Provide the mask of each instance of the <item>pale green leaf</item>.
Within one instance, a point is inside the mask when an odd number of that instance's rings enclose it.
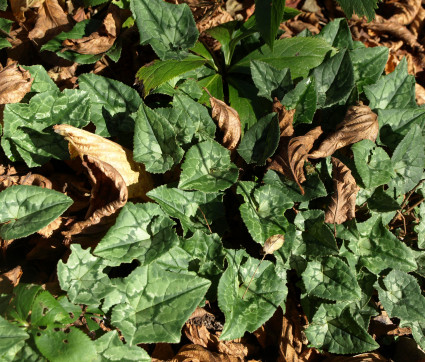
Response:
[[[34,92],[41,93],[49,91],[54,91],[59,92],[59,89],[50,77],[45,69],[42,65],[34,65],[30,66],[21,66],[30,72],[32,78],[34,78],[33,82],[31,86],[31,91]]]
[[[21,238],[32,234],[46,226],[62,214],[74,201],[64,194],[53,190],[36,186],[22,185],[16,185],[7,188],[0,193],[0,202],[3,206],[0,210],[0,223],[5,223],[0,228],[0,236],[5,240]]]
[[[419,222],[415,227],[414,229],[418,236],[417,244],[419,249],[425,249],[425,204],[423,203],[422,203],[419,208],[418,213],[419,218]]]
[[[23,344],[19,343],[29,338],[28,333],[22,328],[15,324],[13,324],[5,319],[0,315],[0,358],[8,354],[9,350],[14,348],[15,345],[19,345],[22,349]],[[15,355],[18,351],[14,350]]]
[[[230,160],[230,152],[213,140],[207,140],[191,147],[187,152],[183,163],[181,167],[182,171],[178,187],[182,189],[191,190],[197,190],[207,192],[214,192],[227,189],[235,183],[238,177],[238,169]]]

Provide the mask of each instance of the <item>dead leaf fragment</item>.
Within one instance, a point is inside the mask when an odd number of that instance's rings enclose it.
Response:
[[[273,254],[274,252],[282,247],[284,243],[284,235],[279,234],[275,234],[277,235],[270,236],[265,242],[263,246],[263,253],[266,254]]]
[[[327,157],[332,155],[337,150],[341,148],[360,141],[366,139],[370,140],[374,142],[378,134],[379,126],[377,116],[368,106],[362,105],[358,106],[351,106],[348,110],[343,121],[337,125],[335,132],[327,137],[320,145],[318,149],[307,156],[314,159]]]
[[[25,21],[25,17],[24,15],[25,11],[29,9],[29,8],[36,7],[40,6],[43,2],[45,0],[10,0],[10,3],[13,14],[17,20],[21,22]]]
[[[425,104],[425,88],[418,83],[415,84],[415,89],[416,101],[418,105],[422,105]]]
[[[174,362],[228,362],[241,362],[244,360],[239,358],[218,353],[211,352],[203,347],[195,344],[183,346],[171,361]]]
[[[330,203],[325,213],[325,222],[327,223],[340,224],[355,217],[356,197],[359,189],[354,178],[351,173],[350,169],[337,158],[332,157],[333,172],[332,170],[334,188],[334,192]]]
[[[415,18],[419,11],[422,6],[422,0],[399,0],[395,1],[393,0],[385,3],[385,7],[394,14],[389,19],[389,20],[397,22],[402,25],[407,25],[411,23]]]
[[[65,138],[70,143],[68,145],[71,158],[78,156],[81,158],[85,155],[95,158],[112,166],[123,178],[128,189],[128,198],[141,198],[148,200],[146,193],[153,188],[153,182],[150,174],[145,171],[144,166],[137,163],[133,160],[133,153],[120,145],[105,138],[97,135],[74,127],[66,124],[62,124],[53,126],[54,130]]]
[[[365,353],[353,356],[339,356],[329,357],[324,360],[324,362],[384,362],[391,361],[378,353],[370,352],[369,353]]]
[[[308,155],[308,154],[317,138],[322,134],[322,130],[320,126],[318,126],[302,136],[291,138],[288,143],[283,143],[280,145],[277,153],[270,164],[269,168],[281,173],[290,179],[296,182],[300,188],[301,193],[304,194],[304,190],[301,185],[306,179],[304,173],[303,167]]]
[[[35,25],[28,35],[29,39],[34,39],[38,45],[42,45],[63,31],[67,31],[72,28],[72,24],[69,20],[67,15],[59,4],[57,0],[45,0],[41,7],[39,8]]]
[[[294,110],[290,110],[288,111],[280,102],[277,98],[275,98],[273,103],[272,110],[273,112],[277,113],[279,122],[280,133],[280,137],[288,137],[292,136],[294,132],[293,123],[293,119],[295,112],[295,108]]]
[[[117,216],[116,212],[126,204],[128,197],[128,191],[124,180],[120,173],[111,165],[92,156],[88,155],[83,155],[83,166],[86,168],[92,187],[89,209],[86,214],[85,220],[73,224],[69,231],[62,233],[68,238],[79,233],[90,234],[95,234],[100,233],[107,229]]]
[[[17,286],[23,273],[21,268],[22,267],[18,266],[13,269],[7,272],[0,275],[0,289],[1,293],[5,293],[7,294],[12,292],[13,288]]]
[[[62,42],[64,49],[68,49],[81,54],[91,54],[95,55],[104,53],[110,49],[114,43],[121,28],[121,21],[119,13],[119,8],[112,4],[108,13],[103,21],[103,23],[99,30],[87,36],[80,39],[67,39]]]
[[[206,88],[204,88],[210,96],[209,100],[212,108],[212,118],[217,122],[220,129],[224,134],[223,139],[223,145],[230,150],[232,150],[236,148],[239,142],[241,135],[241,122],[237,111],[222,101],[212,96]]]
[[[12,63],[0,70],[0,104],[19,103],[25,95],[30,91],[33,80],[31,77],[30,72],[19,66],[15,63]]]

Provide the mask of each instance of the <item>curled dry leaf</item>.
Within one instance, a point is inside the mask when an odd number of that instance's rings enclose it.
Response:
[[[88,155],[84,155],[82,164],[86,168],[92,188],[89,208],[86,214],[85,220],[73,224],[69,231],[62,233],[68,238],[76,234],[97,234],[102,232],[109,227],[116,217],[116,211],[123,207],[126,203],[128,198],[128,191],[124,180],[120,173],[111,165],[92,156]]]
[[[174,362],[202,362],[206,361],[223,362],[241,362],[244,360],[237,357],[227,355],[218,353],[211,352],[203,347],[195,344],[183,346],[171,361]]]
[[[17,286],[23,273],[22,270],[21,266],[18,266],[13,269],[0,275],[0,291],[7,294],[12,292],[13,288]]]
[[[325,222],[328,223],[340,224],[355,217],[356,197],[359,189],[354,178],[351,173],[350,169],[338,159],[332,157],[332,161],[333,169],[332,173],[333,177],[334,191],[331,201],[325,213]]]
[[[318,149],[307,156],[314,159],[329,157],[337,150],[348,145],[367,139],[374,142],[378,134],[379,126],[377,116],[368,106],[361,105],[359,106],[351,106],[348,110],[343,121],[337,125],[335,132],[327,137],[320,145]]]
[[[45,0],[9,0],[13,14],[18,21],[21,22],[25,21],[25,17],[24,14],[29,8],[36,7],[40,6],[44,1]]]
[[[31,77],[30,72],[19,66],[15,63],[12,63],[0,70],[0,104],[19,103],[25,95],[30,91],[33,80]]]
[[[65,138],[69,143],[69,151],[72,159],[73,157],[87,155],[109,164],[122,176],[128,189],[128,198],[141,198],[148,200],[146,193],[153,188],[153,182],[150,174],[145,171],[144,166],[137,163],[133,160],[133,153],[120,145],[105,138],[97,135],[74,127],[66,124],[53,126],[54,130]]]
[[[414,20],[417,15],[422,4],[422,0],[399,0],[395,1],[393,0],[386,3],[384,7],[389,8],[388,10],[395,14],[391,16],[389,20],[396,22],[402,25],[408,25]]]
[[[416,36],[420,33],[422,28],[423,28],[423,22],[425,19],[425,10],[421,5],[416,16],[412,22],[409,27],[410,31]]]
[[[284,235],[279,234],[275,234],[277,235],[270,236],[265,242],[263,246],[263,253],[266,254],[273,254],[274,252],[282,247],[284,243]]]
[[[302,194],[304,194],[304,190],[301,185],[306,179],[304,173],[303,167],[308,155],[308,154],[317,138],[322,134],[322,128],[319,126],[306,133],[305,135],[292,138],[287,142],[281,144],[277,152],[269,166],[269,168],[281,173],[290,179],[295,181],[298,185]]]
[[[118,7],[114,5],[111,5],[102,25],[98,31],[94,32],[90,35],[79,39],[67,39],[63,41],[64,50],[68,49],[81,54],[91,54],[95,55],[103,53],[109,50],[114,43],[121,28],[121,21]]]
[[[280,137],[289,137],[293,135],[294,131],[293,125],[293,121],[295,110],[287,110],[275,96],[272,108],[273,112],[277,113],[279,122],[280,133]]]
[[[57,0],[45,0],[44,2],[38,11],[37,18],[34,28],[29,32],[28,37],[35,40],[38,46],[39,45],[43,44],[57,35],[61,32],[70,30],[72,27],[67,15],[59,4]]]
[[[230,150],[232,150],[236,148],[239,142],[241,135],[241,124],[239,116],[236,110],[226,104],[222,101],[212,96],[206,88],[204,88],[206,92],[211,96],[209,100],[212,108],[212,115],[213,119],[217,122],[220,129],[224,134],[223,139],[223,145]]]
[[[52,182],[47,178],[43,176],[42,175],[29,173],[21,178],[20,183],[22,185],[29,185],[38,186],[43,188],[52,189]]]
[[[415,84],[415,89],[416,101],[418,105],[422,105],[425,104],[425,88],[418,83]]]
[[[324,362],[387,362],[391,361],[378,353],[372,352],[368,352],[370,353],[357,354],[359,355],[351,356],[337,356],[329,357],[324,360]]]

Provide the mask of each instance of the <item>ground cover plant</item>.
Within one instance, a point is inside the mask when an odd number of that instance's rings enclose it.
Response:
[[[217,1],[206,6],[153,0],[60,2],[47,0],[34,4],[0,1],[0,56],[1,150],[0,234],[2,245],[2,263],[0,271],[0,357],[7,361],[89,361],[210,360],[330,360],[338,355],[351,355],[354,360],[391,358],[395,342],[403,335],[420,348],[425,348],[425,300],[423,289],[425,273],[424,138],[425,111],[418,96],[420,87],[411,73],[412,54],[398,58],[385,46],[363,42],[365,26],[378,33],[391,22],[378,14],[374,22],[377,0],[338,1],[348,18],[338,16],[318,30],[308,26],[294,37],[289,33],[305,13],[282,1],[256,1],[247,19],[217,22],[201,33],[197,30],[209,15],[206,9],[224,14]],[[404,17],[425,16],[420,0],[414,10],[398,4]],[[402,32],[398,34],[419,58],[424,49]]]

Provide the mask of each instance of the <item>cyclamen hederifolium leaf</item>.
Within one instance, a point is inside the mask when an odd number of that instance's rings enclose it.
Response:
[[[357,171],[360,176],[365,188],[374,188],[381,185],[387,184],[391,179],[393,175],[391,159],[390,158],[383,148],[378,147],[375,143],[369,140],[363,140],[351,146],[354,156],[354,161]]]
[[[238,168],[230,161],[230,151],[225,148],[213,140],[207,140],[191,147],[187,152],[183,164],[181,165],[182,171],[178,187],[187,190],[197,190],[207,192],[215,192],[227,189],[235,183],[238,177]]]
[[[365,352],[377,349],[379,346],[369,334],[365,328],[357,322],[351,312],[348,306],[342,312],[332,305],[322,304],[314,315],[312,322],[305,331],[306,336],[313,347],[324,349],[331,353],[342,354],[351,354]]]
[[[285,211],[293,206],[293,201],[288,198],[287,195],[281,192],[276,188],[270,185],[265,185],[256,189],[254,182],[239,182],[237,189],[237,193],[243,196],[245,202],[239,208],[243,220],[250,234],[254,240],[262,245],[270,237],[277,234],[285,234],[285,231],[289,224],[284,214]]]
[[[316,80],[317,94],[317,102],[318,108],[327,107],[337,104],[345,103],[349,97],[354,86],[354,78],[353,67],[348,50],[341,50],[341,51],[314,69],[313,74]]]
[[[16,185],[7,188],[0,193],[0,204],[4,206],[0,210],[0,223],[6,223],[0,227],[0,236],[7,240],[21,238],[36,232],[46,226],[62,214],[74,202],[71,198],[59,192],[53,190],[35,186],[23,185]]]
[[[0,358],[4,359],[3,358],[9,354],[11,349],[15,355],[24,345],[23,341],[29,338],[28,333],[17,325],[10,322],[0,316]],[[15,346],[20,346],[16,351]]]
[[[7,157],[13,161],[24,160],[29,167],[41,166],[52,158],[65,159],[69,157],[67,144],[62,137],[54,132],[51,126],[65,123],[81,129],[90,122],[90,100],[86,91],[65,89],[62,93],[51,91],[34,95],[28,104],[23,103],[9,104],[5,106],[4,115],[4,131],[1,144]]]
[[[226,224],[224,207],[222,201],[223,193],[206,193],[199,191],[186,191],[171,187],[167,185],[163,185],[147,193],[148,196],[157,202],[168,215],[179,219],[185,235],[188,231],[203,230],[207,230],[208,226],[204,218],[204,214],[208,224],[214,228],[216,222],[222,225]]]
[[[142,103],[137,111],[134,115],[135,119],[134,146],[134,160],[144,164],[148,172],[155,173],[162,173],[172,168],[172,166],[180,162],[183,156],[184,150],[177,144],[175,131],[168,120]]]
[[[152,47],[160,59],[182,59],[188,54],[187,50],[193,46],[198,38],[199,34],[191,10],[187,4],[176,5],[167,3],[160,0],[130,0],[130,8],[135,18],[140,35],[140,43],[143,44],[149,43]]]
[[[375,283],[375,287],[378,292],[380,302],[390,317],[395,317],[406,323],[425,322],[425,316],[423,312],[425,309],[425,298],[421,293],[421,289],[415,277],[399,270],[392,270],[388,275],[381,280]]]
[[[360,257],[359,263],[375,274],[379,274],[383,269],[392,268],[407,272],[417,270],[417,264],[415,258],[415,252],[402,242],[384,226],[380,214],[362,223],[354,224],[354,230],[343,235],[338,234],[339,237],[350,241],[348,246],[352,252]]]
[[[119,263],[132,262],[135,258],[143,265],[147,265],[171,249],[178,241],[178,237],[173,228],[175,224],[162,210],[159,205],[152,203],[135,204],[128,202],[121,210],[115,223],[108,231],[94,250],[94,254],[106,259]]]
[[[96,134],[105,137],[132,133],[134,128],[134,120],[130,115],[137,111],[142,101],[136,90],[118,81],[97,75],[88,73],[81,75],[78,79],[79,87],[88,93],[91,101],[91,121],[96,125]]]
[[[144,349],[137,346],[129,346],[128,344],[124,344],[120,339],[117,331],[113,330],[104,334],[104,335],[94,341],[94,344],[100,361],[117,361],[128,362],[133,361],[148,362],[152,361],[150,357]]]
[[[377,3],[381,0],[337,0],[347,17],[350,18],[355,12],[359,17],[363,16],[367,17],[369,21],[373,20],[375,16],[375,10],[377,7]]]
[[[60,91],[57,86],[50,77],[45,69],[42,65],[34,65],[30,66],[21,66],[30,72],[32,78],[34,78],[33,82],[31,86],[31,92],[40,93],[51,91],[55,91],[59,93]]]
[[[398,196],[404,194],[412,189],[421,180],[425,163],[424,138],[422,134],[422,130],[419,126],[415,124],[395,149],[391,159],[393,169],[396,175],[395,176],[388,185],[390,189],[395,189],[394,195]]]
[[[121,283],[121,289],[126,301],[114,307],[112,312],[111,321],[122,333],[127,343],[131,346],[141,343],[154,343],[159,342],[176,343],[180,342],[182,326],[204,297],[210,285],[210,281],[196,276],[195,274],[182,271],[176,272],[166,270],[156,262],[146,266],[137,268]]]
[[[343,261],[336,257],[329,256],[324,258],[308,262],[306,270],[302,273],[302,277],[307,293],[314,296],[329,300],[340,301],[349,301],[361,299],[361,289],[357,282],[355,272]]]
[[[4,18],[0,18],[0,30],[4,33],[2,34],[7,34],[10,32],[13,22],[13,21]],[[12,45],[7,38],[2,36],[1,38],[0,36],[0,50],[4,48],[12,47]],[[0,2],[0,11],[1,10],[6,10],[7,6],[7,0],[6,2],[6,9],[1,9],[2,8],[3,8],[3,4]]]
[[[406,58],[403,58],[394,71],[387,75],[380,78],[375,84],[364,87],[364,91],[366,96],[370,102],[369,107],[372,109],[384,109],[389,108],[393,109],[402,108],[416,108],[417,106],[415,98],[415,80],[414,76],[408,74]]]
[[[273,113],[263,117],[246,132],[237,150],[243,159],[249,164],[254,163],[258,165],[265,165],[267,158],[271,157],[276,150],[279,143],[279,122],[275,113]]]
[[[250,64],[251,71],[251,75],[255,85],[259,89],[258,95],[266,98],[272,100],[276,97],[280,100],[284,95],[292,86],[292,80],[289,68],[278,69],[267,63],[257,60],[252,60]]]
[[[269,261],[265,261],[260,265],[256,274],[243,300],[242,297],[245,292],[247,284],[258,265],[258,260],[249,256],[244,250],[229,250],[227,254],[228,267],[221,277],[218,288],[218,302],[220,309],[225,314],[225,323],[220,338],[227,340],[242,337],[246,331],[252,332],[258,328],[271,317],[280,304],[284,302],[287,296],[286,277],[286,273],[282,274],[277,273],[273,264]]]
[[[419,208],[419,221],[418,225],[414,227],[415,232],[418,234],[418,238],[417,242],[418,248],[423,249],[425,249],[425,204],[423,203],[422,203]]]

